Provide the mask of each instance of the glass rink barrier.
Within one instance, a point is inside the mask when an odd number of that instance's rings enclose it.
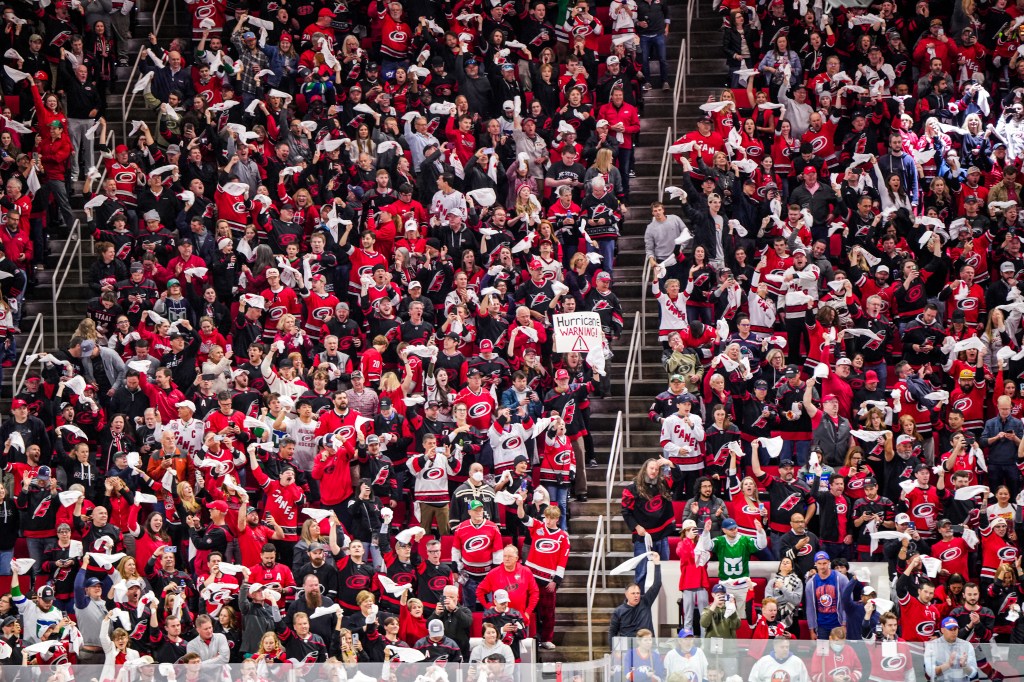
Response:
[[[939,636],[929,642],[786,639],[729,639],[708,637],[668,638],[614,638],[608,666],[608,682],[964,682],[972,680],[1019,682],[1024,679],[1024,644],[973,643],[952,636],[951,631],[939,631]]]
[[[485,657],[483,661],[471,663],[452,663],[441,660],[430,662],[403,663],[396,661],[384,663],[347,663],[335,662],[303,664],[297,662],[248,659],[238,664],[226,664],[195,662],[178,664],[155,663],[148,656],[122,664],[86,665],[63,662],[44,662],[34,656],[30,665],[0,665],[0,679],[4,682],[607,682],[608,657],[598,661],[573,663],[510,663]]]

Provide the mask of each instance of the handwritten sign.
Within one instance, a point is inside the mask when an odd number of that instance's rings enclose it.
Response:
[[[558,353],[577,352],[585,354],[592,350],[601,348],[604,337],[600,317],[596,312],[577,312],[575,313],[559,314],[553,315],[554,341],[554,351]]]

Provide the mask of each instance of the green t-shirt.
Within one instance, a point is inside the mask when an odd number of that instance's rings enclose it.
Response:
[[[712,539],[712,548],[719,562],[719,579],[735,579],[749,576],[749,558],[758,551],[755,542],[751,537],[744,535],[738,535],[735,543],[731,544],[725,534]]]

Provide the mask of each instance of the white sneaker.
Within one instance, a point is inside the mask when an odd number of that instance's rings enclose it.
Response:
[[[552,642],[541,642],[539,645],[540,648],[546,650],[552,650],[556,649],[556,645]]]

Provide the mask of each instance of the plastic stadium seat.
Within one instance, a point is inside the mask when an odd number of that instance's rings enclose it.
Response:
[[[674,501],[672,502],[674,513],[674,520],[677,525],[681,526],[683,515],[685,511],[686,505],[686,501]]]

